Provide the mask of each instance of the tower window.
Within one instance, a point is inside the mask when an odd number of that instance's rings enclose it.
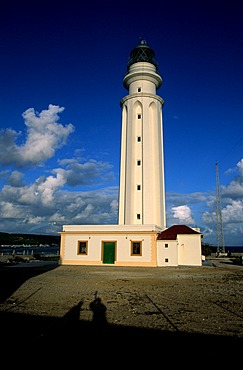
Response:
[[[140,166],[141,164],[141,160],[137,160],[137,165]]]
[[[138,87],[137,91],[140,92],[141,92],[141,87]]]
[[[167,258],[165,258],[165,262],[169,262],[169,259]]]
[[[141,137],[139,135],[137,138],[138,143],[139,142],[141,142]]]
[[[141,119],[141,114],[138,114],[137,117],[139,119]]]
[[[140,220],[141,219],[141,215],[139,214],[137,214],[137,220]]]
[[[165,243],[165,248],[168,248],[168,243]]]
[[[131,246],[131,255],[139,255],[143,254],[140,252],[142,252],[141,248],[142,250],[142,242],[138,241],[134,242],[136,241],[132,241]]]
[[[141,185],[137,185],[137,190],[141,190]]]

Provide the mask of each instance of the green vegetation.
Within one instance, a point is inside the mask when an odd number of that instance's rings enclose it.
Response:
[[[213,253],[216,253],[217,251],[217,247],[213,246],[210,246],[210,245],[206,243],[202,243],[202,254],[205,256],[210,256],[212,252]]]

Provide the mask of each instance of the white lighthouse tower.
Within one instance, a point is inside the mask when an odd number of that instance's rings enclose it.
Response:
[[[162,111],[164,100],[156,94],[162,83],[162,79],[159,73],[154,50],[142,39],[139,44],[131,51],[127,66],[127,70],[123,80],[123,85],[128,91],[128,95],[123,98],[120,103],[122,111],[119,206],[119,215],[118,224],[86,225],[64,225],[61,233],[60,258],[60,264],[67,265],[88,265],[141,266],[146,267],[187,265],[201,266],[202,262],[201,253],[201,233],[184,225],[175,225],[166,229],[163,139]]]
[[[139,44],[131,51],[127,66],[127,71],[124,77],[123,82],[124,87],[128,90],[129,94],[122,99],[120,103],[122,110],[122,125],[121,146],[120,169],[119,208],[119,225],[155,225],[164,230],[166,226],[165,199],[164,168],[163,140],[162,108],[164,103],[163,99],[156,94],[162,83],[162,79],[158,71],[158,67],[153,49],[147,44],[145,40],[141,40]]]

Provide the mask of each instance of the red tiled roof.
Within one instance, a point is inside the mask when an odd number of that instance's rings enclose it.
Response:
[[[158,234],[157,240],[176,240],[178,234],[202,234],[185,225],[174,225],[172,226]]]

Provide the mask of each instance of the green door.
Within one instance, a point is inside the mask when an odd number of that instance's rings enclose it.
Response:
[[[115,256],[115,242],[104,242],[103,245],[103,263],[106,264],[114,264]]]

